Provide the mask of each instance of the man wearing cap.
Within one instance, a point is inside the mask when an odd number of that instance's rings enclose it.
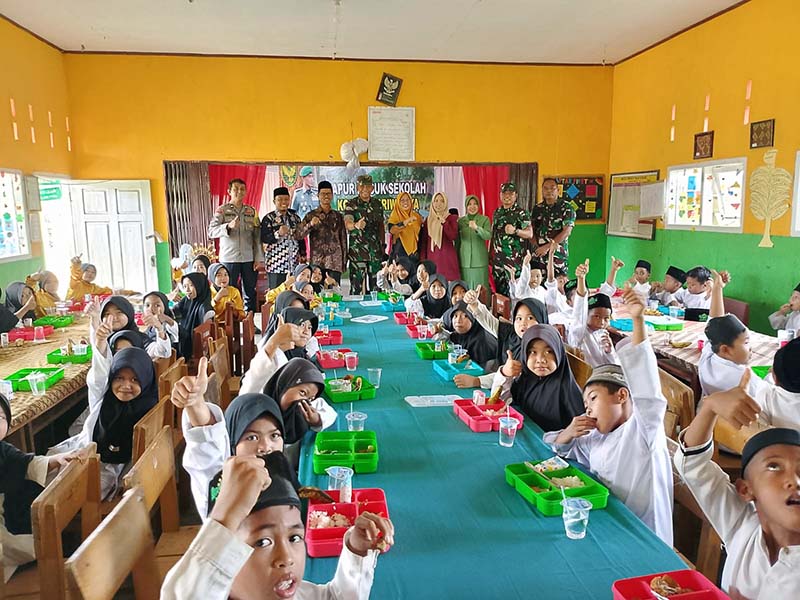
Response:
[[[312,167],[305,166],[300,169],[299,175],[302,181],[302,186],[294,191],[291,207],[302,220],[307,213],[319,207],[318,193],[314,186],[314,176]]]
[[[514,182],[507,182],[501,185],[501,206],[495,210],[492,219],[493,224],[490,245],[490,251],[492,270],[492,275],[497,293],[509,296],[509,286],[507,266],[515,268],[515,278],[520,276],[524,255],[528,248],[528,242],[533,236],[530,219],[526,211],[516,204],[517,198],[516,186]]]
[[[265,266],[268,278],[269,289],[274,289],[286,279],[287,274],[292,272],[297,265],[301,257],[305,259],[306,251],[305,236],[298,233],[297,229],[300,224],[300,218],[294,210],[289,207],[290,200],[288,188],[284,187],[274,188],[273,194],[276,210],[267,213],[261,223],[261,241],[265,246]]]
[[[348,255],[350,274],[350,288],[352,294],[361,294],[378,289],[376,280],[378,271],[382,268],[382,262],[386,259],[385,246],[386,246],[383,207],[379,200],[371,197],[373,189],[373,181],[371,175],[360,175],[357,180],[357,188],[358,196],[349,200],[345,203],[344,215],[345,225],[349,234],[349,248]]]
[[[224,265],[230,276],[230,284],[242,290],[247,312],[256,312],[256,284],[258,268],[261,264],[260,220],[256,210],[253,206],[242,204],[246,194],[246,183],[239,178],[230,180],[228,187],[230,201],[220,206],[216,211],[208,227],[208,238],[219,240],[219,262]]]
[[[558,243],[554,255],[554,264],[556,268],[568,269],[569,252],[568,247],[568,239],[575,224],[576,214],[574,208],[564,199],[559,199],[559,186],[554,178],[545,178],[542,183],[542,194],[543,200],[532,209],[532,218],[534,233],[536,237],[534,252],[536,256],[541,257],[546,256],[549,251],[551,241]]]
[[[343,215],[339,212],[332,209],[333,192],[331,183],[327,181],[320,181],[318,193],[320,206],[307,214],[303,219],[297,231],[298,235],[304,236],[308,235],[310,244],[309,260],[310,264],[322,266],[329,275],[339,283],[345,267],[347,248],[347,232]]]

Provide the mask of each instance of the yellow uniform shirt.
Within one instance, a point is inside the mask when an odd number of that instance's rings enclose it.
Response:
[[[219,319],[224,317],[226,305],[230,302],[238,313],[237,316],[239,319],[243,319],[245,315],[243,299],[239,290],[232,286],[228,286],[228,296],[224,297],[213,303],[213,307],[217,318]],[[211,285],[212,300],[220,290],[213,285]]]

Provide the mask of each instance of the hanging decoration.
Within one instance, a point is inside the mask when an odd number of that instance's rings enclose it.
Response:
[[[356,138],[342,144],[340,150],[340,157],[347,163],[346,170],[348,177],[352,177],[360,167],[359,155],[366,153],[369,148],[369,142],[363,138]]]
[[[758,245],[760,247],[770,248],[774,246],[770,236],[771,225],[773,220],[778,219],[786,213],[790,204],[789,200],[792,184],[792,175],[786,170],[775,165],[778,150],[770,150],[764,153],[764,166],[758,167],[750,177],[750,209],[753,215],[759,220],[765,221],[763,237]]]

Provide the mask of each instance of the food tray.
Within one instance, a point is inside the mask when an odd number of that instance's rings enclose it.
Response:
[[[539,512],[546,516],[558,516],[563,513],[561,489],[550,483],[549,477],[557,477],[576,476],[586,484],[581,488],[565,488],[564,493],[569,497],[582,497],[592,504],[593,509],[601,509],[607,506],[609,490],[605,487],[575,467],[570,467],[563,469],[549,472],[545,475],[534,472],[523,463],[506,465],[505,470],[506,482],[515,489],[525,499],[536,507]],[[542,492],[535,491],[531,486],[547,490]],[[542,461],[536,461],[531,464],[537,464]]]
[[[388,301],[383,301],[381,306],[382,310],[386,312],[390,312],[401,311],[405,309],[405,304],[402,300],[396,303],[392,303]]]
[[[323,303],[332,302],[341,302],[342,300],[342,295],[338,294],[334,294],[330,297],[328,297],[322,296],[322,301]]]
[[[322,331],[318,331],[314,334],[320,346],[341,344],[343,340],[343,335],[341,330],[329,330],[328,336],[324,335]]]
[[[761,379],[765,379],[769,373],[772,367],[768,365],[764,366],[751,366],[751,370]]]
[[[61,328],[69,326],[73,323],[75,318],[73,315],[57,316],[48,315],[35,320],[34,322],[34,326],[50,326],[54,328]]]
[[[32,368],[22,369],[5,378],[7,380],[12,382],[13,391],[21,391],[30,392],[31,390],[29,381],[26,379],[28,375],[34,372],[41,372],[47,376],[44,383],[45,389],[49,389],[64,377],[64,367],[41,367],[39,368]]]
[[[406,325],[406,331],[409,337],[415,339],[419,339],[419,334],[417,329],[418,325]],[[423,322],[419,325],[425,325]],[[427,329],[426,331],[426,339],[427,337]]]
[[[313,469],[315,474],[324,475],[326,469],[332,466],[339,466],[350,467],[357,473],[372,473],[377,471],[379,456],[376,435],[375,431],[339,431],[333,432],[323,431],[316,434],[313,458]],[[334,451],[336,454],[325,454],[320,452]],[[373,451],[366,452],[369,446],[372,446]]]
[[[25,327],[19,328],[15,327],[8,332],[10,342],[15,342],[18,338],[27,341],[33,341],[35,334],[35,327]],[[54,331],[54,327],[51,325],[43,326],[45,338],[51,335]]]
[[[319,324],[320,326],[324,325],[328,325],[329,327],[334,326],[341,326],[343,323],[343,318],[335,314],[333,319],[328,318],[329,314],[326,310],[326,317],[319,319]]]
[[[87,346],[87,352],[83,355],[74,355],[65,356],[61,354],[61,348],[47,354],[47,363],[52,364],[62,364],[66,363],[79,364],[83,364],[91,361],[93,353],[91,346]]]
[[[618,600],[654,599],[657,597],[651,592],[650,583],[654,578],[660,575],[669,575],[682,587],[696,590],[690,593],[678,594],[670,596],[670,600],[730,600],[730,597],[719,589],[700,572],[688,569],[654,574],[619,580],[612,585],[613,599]]]
[[[380,291],[379,291],[377,295],[377,299],[384,301],[390,301],[390,299],[393,295],[396,298],[403,298],[402,294],[396,292],[392,294],[386,292]]]
[[[397,324],[404,325],[415,325],[415,316],[414,314],[409,318],[408,312],[394,312],[394,319]],[[427,324],[427,322],[424,318],[419,324]]]
[[[334,369],[345,368],[344,358],[338,359],[331,358],[330,356],[322,356],[323,351],[317,352],[317,361],[323,369]],[[333,352],[346,353],[352,351],[348,348],[340,348],[336,349],[325,351],[327,353]]]
[[[622,332],[633,332],[633,319],[612,319],[610,322],[610,327]],[[651,332],[655,331],[655,327],[650,323],[646,321],[645,324],[646,330]]]
[[[475,405],[471,399],[460,399],[453,402],[454,413],[474,432],[484,432],[499,431],[499,419],[505,415],[505,403],[501,402],[493,404],[480,405]],[[510,407],[508,412],[511,417],[517,419],[519,423],[518,429],[522,429],[524,425],[524,416],[512,407]],[[493,416],[489,416],[484,413],[488,410],[496,410],[501,408],[504,410],[503,415]]]
[[[329,383],[333,378],[329,378],[325,380],[325,387],[324,391],[327,398],[334,403],[351,402],[361,400],[366,400],[375,398],[376,394],[376,388],[369,382],[365,376],[355,373],[347,373],[348,375],[359,376],[362,378],[362,389],[357,391],[345,392],[335,392],[331,391]]]
[[[446,360],[433,360],[433,370],[446,381],[452,382],[455,375],[462,374],[468,374],[476,377],[484,374],[483,369],[476,363],[472,361],[471,365],[468,369],[469,360],[462,363],[457,363],[451,364]]]
[[[437,351],[435,349],[435,342],[418,342],[415,344],[416,352],[419,357],[426,360],[443,359],[447,359],[449,350]]]
[[[389,514],[384,490],[377,488],[367,488],[365,489],[352,489],[352,503],[323,503],[315,501],[309,501],[308,508],[308,514],[315,511],[320,511],[329,514],[339,513],[346,516],[352,524],[358,515],[364,512],[370,512],[388,518]],[[312,557],[337,557],[341,554],[343,546],[343,539],[348,527],[312,529],[307,522],[306,529],[306,543],[308,555]],[[329,495],[338,501],[339,497],[339,490],[327,490]]]
[[[668,306],[663,306],[663,305],[658,307],[658,311],[663,314],[666,315],[670,315],[670,310],[669,312],[670,307]],[[678,308],[678,316],[681,318],[685,316],[685,310],[682,308]]]

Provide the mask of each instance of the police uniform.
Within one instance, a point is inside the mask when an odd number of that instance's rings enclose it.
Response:
[[[254,207],[243,204],[238,208],[232,201],[220,206],[216,211],[208,227],[208,238],[219,239],[219,262],[223,264],[229,272],[231,285],[238,286],[240,274],[242,281],[242,289],[246,310],[255,312],[256,308],[256,294],[255,290],[257,275],[253,267],[253,262],[261,260],[260,229],[260,219]],[[239,220],[238,226],[232,229],[227,225],[238,216]]]

